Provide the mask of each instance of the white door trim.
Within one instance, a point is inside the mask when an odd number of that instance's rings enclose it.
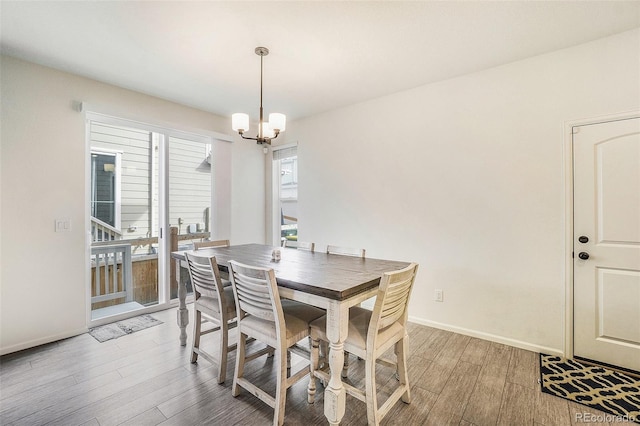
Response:
[[[565,201],[565,309],[564,356],[567,358],[574,358],[574,346],[573,342],[574,334],[574,321],[573,256],[573,229],[574,225],[573,220],[574,211],[573,200],[573,175],[574,171],[573,164],[573,127],[588,125],[635,118],[640,118],[640,111],[628,111],[619,113],[584,119],[568,121],[564,123],[564,159]]]

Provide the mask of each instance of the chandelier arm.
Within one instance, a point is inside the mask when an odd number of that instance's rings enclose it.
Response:
[[[257,142],[258,138],[248,137],[244,136],[244,134],[243,133],[239,133],[242,138],[244,139],[251,140],[256,140]]]

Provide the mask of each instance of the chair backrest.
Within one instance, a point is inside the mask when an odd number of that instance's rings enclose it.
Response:
[[[326,252],[328,254],[333,254],[351,256],[365,258],[365,249],[359,249],[343,247],[331,245],[328,245]]]
[[[275,324],[277,338],[281,342],[281,330],[284,330],[284,316],[273,269],[256,267],[240,263],[236,261],[229,261],[229,271],[236,302],[236,309],[239,322],[248,314]]]
[[[407,308],[409,299],[418,269],[418,264],[412,263],[407,267],[400,270],[384,273],[380,283],[376,300],[372,314],[367,337],[367,347],[375,347],[374,342],[376,337],[380,331],[397,322],[405,327],[408,313]]]
[[[231,242],[227,239],[228,240],[219,240],[211,241],[207,240],[207,241],[194,242],[194,250],[198,250],[202,248],[229,246]]]
[[[301,250],[305,250],[313,252],[315,251],[315,243],[309,242],[305,242],[289,240],[284,240],[283,245],[283,247],[290,248],[295,248]]]
[[[202,296],[217,299],[219,303],[220,312],[223,312],[221,305],[222,301],[219,295],[222,294],[223,288],[215,256],[201,256],[185,253],[191,282],[195,291],[196,300]]]

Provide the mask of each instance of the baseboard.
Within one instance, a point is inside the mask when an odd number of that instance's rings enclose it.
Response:
[[[425,320],[420,318],[409,316],[409,321],[422,325],[453,332],[460,334],[510,346],[530,351],[552,355],[560,356],[564,356],[564,351],[560,349],[552,348],[501,336],[470,329],[450,325],[433,321]]]
[[[50,343],[82,334],[88,332],[88,328],[85,327],[56,335],[49,336],[25,342],[20,343],[12,346],[0,348],[0,355],[4,355],[15,352],[23,350]]]

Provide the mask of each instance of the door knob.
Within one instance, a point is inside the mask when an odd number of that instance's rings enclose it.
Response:
[[[589,259],[589,254],[586,252],[580,252],[578,256],[580,259],[585,260]]]
[[[579,242],[582,243],[587,243],[589,240],[590,239],[586,236],[580,236],[578,239]]]

